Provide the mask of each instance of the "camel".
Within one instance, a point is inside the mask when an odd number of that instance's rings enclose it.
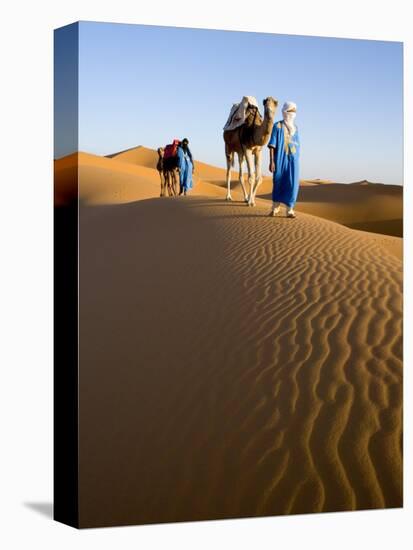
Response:
[[[164,148],[160,147],[157,149],[158,157],[158,161],[156,167],[159,173],[161,182],[161,191],[160,196],[164,197],[167,189],[169,196],[177,196],[177,172],[176,159],[164,159]]]
[[[161,185],[161,189],[160,196],[164,198],[165,194],[166,182],[164,173],[163,162],[164,148],[160,147],[157,149],[158,157],[158,161],[156,167],[160,176]]]
[[[169,196],[177,196],[177,180],[179,176],[177,176],[179,171],[176,165],[172,163],[164,163],[164,170],[163,170],[165,182],[166,188],[167,186]],[[171,160],[170,158],[166,160]]]
[[[231,190],[231,169],[234,165],[235,152],[237,154],[239,163],[239,179],[244,195],[245,202],[250,206],[255,206],[255,199],[258,188],[262,181],[262,173],[261,169],[262,155],[262,148],[269,140],[273,127],[276,109],[278,105],[278,101],[272,97],[268,97],[263,101],[264,109],[264,118],[261,117],[257,108],[250,106],[247,111],[244,124],[232,130],[224,130],[223,136],[225,144],[225,151],[227,163],[227,171],[226,175],[227,193],[226,200],[232,201]],[[244,159],[247,164],[249,188],[249,193],[248,195],[244,184],[243,169],[243,165]]]

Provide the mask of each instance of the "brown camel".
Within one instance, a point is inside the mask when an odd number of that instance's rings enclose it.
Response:
[[[164,161],[164,174],[165,184],[167,188],[169,196],[177,196],[177,190],[178,168],[171,163],[166,164]]]
[[[158,161],[156,167],[158,171],[160,176],[161,186],[161,190],[160,195],[161,197],[165,196],[165,193],[166,183],[163,164],[164,148],[160,147],[157,149],[158,157]]]
[[[173,158],[164,159],[164,148],[160,147],[157,149],[158,157],[158,161],[156,167],[159,173],[161,182],[161,192],[159,196],[164,197],[167,189],[169,196],[177,196],[177,175],[178,171],[177,164],[177,160]]]
[[[226,177],[227,189],[227,193],[226,200],[232,200],[231,193],[231,169],[234,164],[234,157],[236,152],[239,163],[239,181],[243,190],[245,201],[249,206],[255,206],[255,199],[258,188],[262,181],[261,161],[262,159],[262,148],[269,140],[273,127],[276,109],[278,105],[278,101],[272,97],[268,97],[263,101],[264,109],[264,118],[261,117],[257,108],[249,105],[246,115],[246,119],[243,125],[232,130],[225,130],[223,134],[227,164],[227,173]],[[247,164],[249,187],[249,194],[247,194],[244,183],[243,172],[242,170],[244,159]]]

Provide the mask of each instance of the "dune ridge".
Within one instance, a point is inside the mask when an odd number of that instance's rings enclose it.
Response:
[[[120,204],[159,196],[160,184],[159,175],[153,167],[157,155],[156,151],[142,147],[138,147],[114,155],[110,158],[80,152],[55,161],[55,205],[62,205],[78,199],[85,204]],[[401,260],[403,252],[402,237],[403,226],[402,217],[402,190],[397,186],[388,186],[377,184],[352,188],[348,185],[330,183],[321,185],[308,183],[301,188],[300,193],[301,201],[297,206],[298,211],[322,217],[361,231],[369,231],[373,240],[381,245]],[[225,198],[226,192],[224,175],[225,171],[219,168],[196,162],[196,169],[194,177],[195,186],[191,194]],[[272,188],[271,178],[266,177],[259,189],[258,200],[269,208],[270,192]],[[243,196],[239,184],[234,176],[232,187],[234,200],[242,202]],[[126,154],[127,161],[122,160]],[[138,160],[143,164],[135,164]]]
[[[302,180],[297,205],[298,211],[318,216],[347,226],[354,229],[398,237],[403,237],[403,190],[401,186],[373,183],[363,180],[349,184],[341,184],[326,180]],[[88,180],[88,188],[95,181],[95,192],[100,189],[101,195],[99,199],[94,191],[95,199],[102,203],[124,202],[159,196],[159,176],[156,170],[158,156],[156,151],[140,145],[105,157],[81,153],[55,161],[56,182],[62,191],[56,198],[56,202],[67,195],[67,189],[62,182],[69,182],[73,176],[74,162],[79,161],[80,181]],[[194,177],[195,187],[192,194],[226,197],[225,170],[196,160]],[[272,178],[266,175],[258,191],[258,196],[271,201]],[[243,196],[239,185],[237,171],[232,171],[233,196],[237,200],[242,200]],[[79,188],[80,198],[84,199],[81,188]],[[85,200],[91,200],[89,195]]]

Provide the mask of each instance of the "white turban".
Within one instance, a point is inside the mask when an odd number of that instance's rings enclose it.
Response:
[[[285,124],[289,132],[290,136],[294,135],[296,131],[296,128],[294,122],[296,116],[296,112],[288,112],[292,109],[296,109],[297,108],[295,103],[290,101],[286,101],[288,102],[285,102],[282,108],[282,113]]]

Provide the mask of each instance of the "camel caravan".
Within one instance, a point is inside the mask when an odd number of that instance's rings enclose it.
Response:
[[[243,192],[245,204],[254,207],[258,189],[262,182],[262,150],[266,144],[270,151],[270,162],[269,169],[273,176],[272,209],[269,216],[277,216],[283,203],[288,218],[296,218],[294,210],[299,188],[299,160],[300,142],[297,128],[295,124],[296,106],[293,102],[285,102],[282,109],[283,119],[275,123],[275,115],[278,104],[276,99],[269,97],[263,100],[264,116],[260,113],[257,101],[254,96],[244,96],[240,102],[233,105],[223,130],[223,137],[225,145],[227,201],[232,201],[231,190],[231,170],[234,166],[235,153],[238,157],[239,171],[239,182]],[[188,190],[192,188],[192,177],[194,165],[186,137],[182,142],[176,139],[164,148],[158,148],[159,159],[157,165],[161,181],[161,197],[165,196],[166,191],[170,197],[178,195],[177,182],[179,177],[179,195],[186,195]],[[243,169],[246,162],[248,178],[248,190],[245,184]]]
[[[189,142],[186,137],[181,141],[175,138],[172,143],[157,149],[158,156],[157,169],[159,173],[161,182],[161,189],[160,196],[164,197],[167,191],[169,196],[178,196],[177,182],[179,181],[179,195],[186,195],[188,190],[192,188],[192,176],[194,169],[194,165],[191,152],[188,146]]]

